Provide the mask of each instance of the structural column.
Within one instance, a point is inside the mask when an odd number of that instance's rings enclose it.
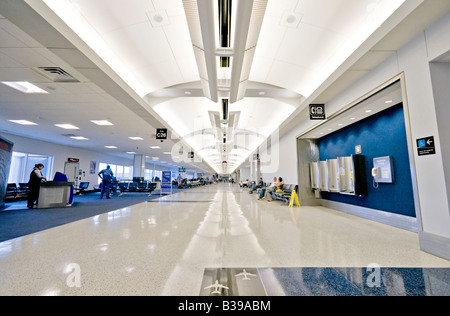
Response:
[[[145,163],[145,155],[140,154],[136,154],[135,156],[134,154],[133,173],[133,178],[142,178],[144,177]]]

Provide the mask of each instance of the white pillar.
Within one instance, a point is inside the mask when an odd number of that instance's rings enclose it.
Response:
[[[145,156],[141,154],[136,154],[135,156],[134,154],[133,173],[133,178],[138,177],[138,178],[142,178],[144,177],[145,161]]]

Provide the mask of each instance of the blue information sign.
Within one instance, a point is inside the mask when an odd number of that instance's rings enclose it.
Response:
[[[162,174],[162,183],[171,183],[172,173],[171,171],[163,171]]]

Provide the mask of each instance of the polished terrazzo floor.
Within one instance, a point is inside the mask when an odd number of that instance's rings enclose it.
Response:
[[[417,234],[388,226],[322,207],[289,208],[283,203],[258,201],[257,196],[248,194],[248,190],[229,184],[217,184],[184,191],[176,194],[54,228],[34,234],[0,243],[0,295],[175,295],[198,296],[201,290],[205,269],[245,267],[259,269],[280,276],[276,280],[281,283],[285,274],[300,273],[295,269],[306,268],[324,268],[343,269],[364,268],[374,264],[382,268],[450,268],[450,262],[420,251]],[[284,291],[284,295],[296,295],[295,292]]]

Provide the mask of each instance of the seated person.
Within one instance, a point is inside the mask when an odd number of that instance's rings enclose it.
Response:
[[[270,189],[274,187],[277,182],[277,177],[274,177],[273,180],[272,184],[267,188],[262,188],[262,189],[259,196],[258,200],[264,200],[265,191],[268,189]]]
[[[251,189],[254,191],[255,190],[259,188],[262,188],[264,185],[262,177],[260,177],[259,180],[258,184],[255,183],[253,184]]]
[[[270,188],[270,190],[266,190],[265,193],[265,197],[269,203],[270,202],[273,201],[272,197],[272,193],[276,192],[276,190],[281,189],[283,184],[281,176],[280,178],[279,176],[278,180],[273,187]]]

